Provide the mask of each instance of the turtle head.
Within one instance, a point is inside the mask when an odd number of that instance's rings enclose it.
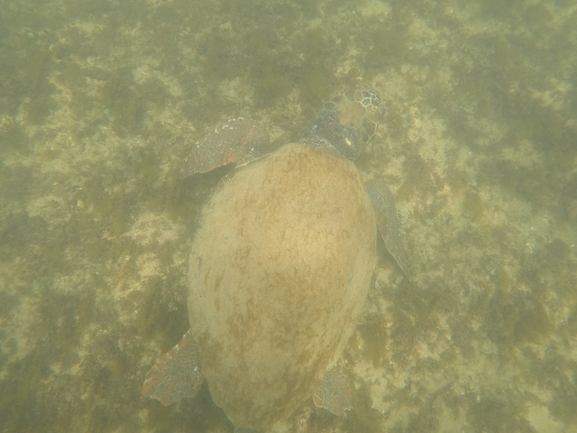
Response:
[[[384,113],[378,92],[364,90],[355,90],[336,97],[329,101],[317,115],[301,140],[303,142],[326,150],[353,161],[357,158],[370,139],[375,135],[379,123]]]

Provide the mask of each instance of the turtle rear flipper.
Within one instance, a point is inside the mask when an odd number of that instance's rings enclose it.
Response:
[[[411,270],[410,265],[402,244],[400,232],[400,224],[398,218],[393,194],[384,182],[378,179],[374,179],[369,181],[365,184],[368,195],[374,208],[380,233],[385,243],[386,248],[396,261],[402,271],[409,281],[411,280]]]
[[[199,349],[189,330],[183,337],[181,341],[168,352],[161,356],[156,363],[148,372],[146,376],[142,391],[143,396],[153,398],[159,400],[163,406],[167,406],[185,397],[194,397],[198,392],[203,381],[203,377],[200,371],[199,360]]]
[[[352,392],[349,385],[348,377],[336,367],[326,373],[322,383],[317,389],[313,397],[313,401],[315,406],[323,408],[338,416],[342,415],[344,411],[352,408],[351,399],[352,401]]]
[[[269,152],[270,139],[268,131],[260,122],[240,117],[231,120],[208,134],[194,146],[185,158],[179,173],[182,178],[198,173],[205,173],[221,166],[231,163],[244,164]]]

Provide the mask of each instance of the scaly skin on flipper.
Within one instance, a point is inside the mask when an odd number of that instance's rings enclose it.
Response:
[[[240,117],[231,120],[208,134],[194,146],[185,158],[180,170],[180,177],[183,178],[198,173],[204,173],[229,163],[244,164],[269,152],[269,133],[261,123],[250,119]]]
[[[395,201],[392,193],[385,183],[377,178],[369,181],[365,184],[367,191],[374,208],[380,233],[385,243],[386,248],[393,257],[409,281],[410,281],[412,276],[409,261],[402,245],[400,230],[400,225],[396,211]]]
[[[326,373],[322,383],[313,396],[315,406],[323,408],[338,416],[342,415],[344,411],[352,408],[352,392],[349,385],[347,376],[336,367]]]
[[[157,362],[148,372],[146,376],[142,391],[143,396],[153,398],[159,400],[163,406],[167,406],[185,397],[193,397],[197,394],[204,379],[200,371],[199,356],[199,349],[189,330],[187,331],[180,342],[169,351],[160,357]]]

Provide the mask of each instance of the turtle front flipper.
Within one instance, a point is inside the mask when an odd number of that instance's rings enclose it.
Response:
[[[374,208],[380,233],[389,252],[394,258],[404,274],[410,282],[411,279],[411,271],[409,262],[401,242],[400,225],[397,214],[394,197],[391,191],[383,181],[376,179],[366,182],[366,189]]]
[[[313,397],[315,406],[323,408],[338,416],[342,415],[344,411],[352,408],[351,399],[352,401],[352,393],[348,382],[348,377],[336,367],[326,373],[322,383],[317,389]]]
[[[198,392],[203,381],[203,377],[200,370],[199,357],[199,350],[197,345],[189,330],[185,334],[180,342],[169,351],[160,357],[157,362],[147,373],[143,386],[142,392],[143,396],[153,398],[159,400],[162,405],[167,406],[185,397],[194,397]]]
[[[239,117],[231,120],[207,135],[196,144],[185,158],[180,171],[181,178],[197,173],[204,173],[229,163],[244,164],[267,153],[270,142],[269,133],[261,123],[251,119]]]

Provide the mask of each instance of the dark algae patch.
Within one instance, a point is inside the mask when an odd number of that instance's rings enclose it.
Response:
[[[359,326],[358,331],[363,341],[363,355],[372,363],[375,368],[379,368],[386,358],[387,353],[386,349],[388,341],[386,322],[381,314],[370,314]]]
[[[481,432],[492,431],[500,433],[504,433],[512,431],[527,433],[534,433],[535,431],[523,417],[523,408],[518,405],[515,401],[514,395],[505,395],[500,398],[493,396],[482,397],[467,411],[467,418],[474,432],[483,433]]]

